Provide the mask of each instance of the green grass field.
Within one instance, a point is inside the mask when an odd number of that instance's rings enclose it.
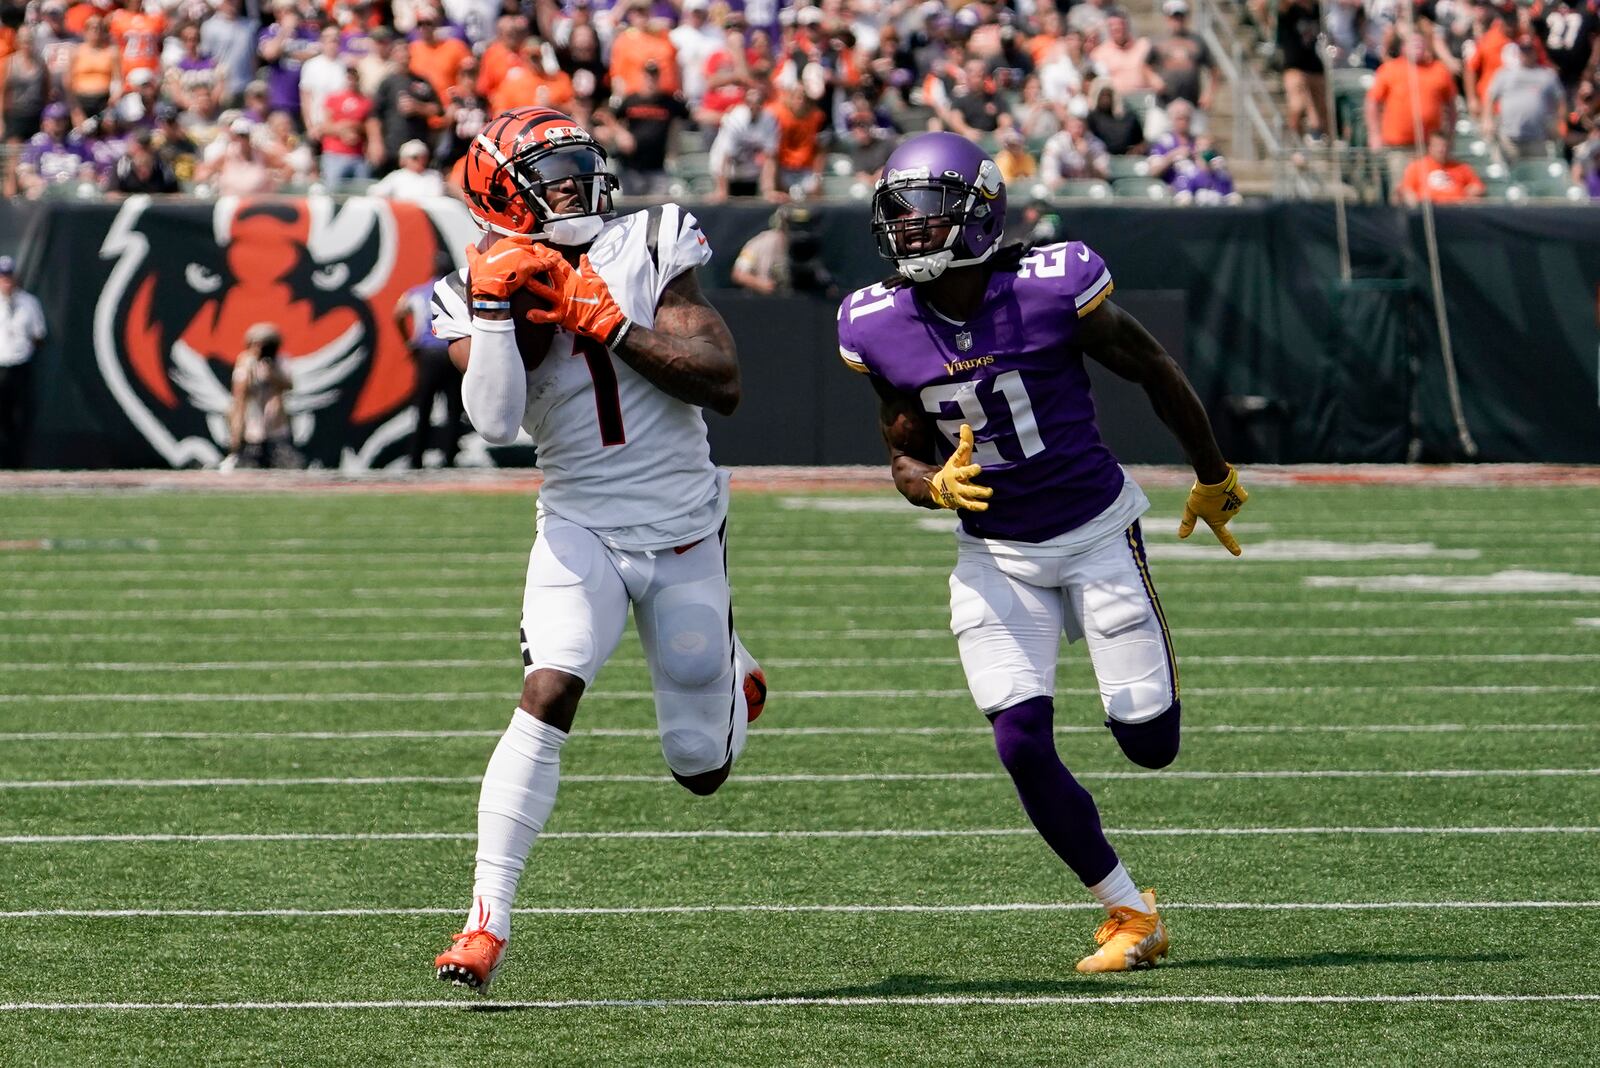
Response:
[[[1173,532],[1182,491],[1155,489],[1146,540],[1181,662],[1187,736],[1174,769],[1148,774],[1125,761],[1107,732],[1082,649],[1064,647],[1057,704],[1062,756],[1094,792],[1129,870],[1168,901],[1173,959],[1149,973],[1081,978],[1072,971],[1099,919],[1082,889],[1028,827],[965,689],[946,619],[949,520],[901,506],[891,492],[737,494],[730,543],[739,631],[767,669],[773,695],[732,781],[713,798],[694,798],[665,778],[639,646],[632,632],[589,696],[563,757],[563,794],[523,884],[513,952],[487,1001],[435,983],[431,966],[468,904],[477,779],[519,691],[517,620],[533,508],[526,495],[469,493],[0,492],[0,740],[0,1064],[1116,1064],[1593,1064],[1600,1025],[1600,489],[1260,484],[1237,527],[1246,555],[1236,562],[1203,534],[1180,546]]]

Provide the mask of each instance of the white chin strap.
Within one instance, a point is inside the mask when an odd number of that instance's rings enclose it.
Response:
[[[895,259],[895,266],[898,273],[914,283],[929,282],[942,275],[948,268],[974,265],[983,263],[995,252],[999,243],[995,242],[980,256],[957,261],[953,250],[947,249],[920,256]]]
[[[596,239],[603,229],[604,221],[600,216],[591,215],[550,220],[543,232],[529,235],[530,239],[547,241],[554,245],[572,247],[587,245]]]

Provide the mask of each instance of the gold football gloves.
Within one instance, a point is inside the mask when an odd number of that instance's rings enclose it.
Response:
[[[951,457],[937,473],[926,479],[934,503],[941,508],[982,512],[988,509],[987,500],[994,494],[992,489],[978,485],[972,481],[981,473],[981,466],[971,463],[974,441],[971,426],[964,423],[960,428],[958,445]]]
[[[1197,480],[1191,488],[1183,513],[1178,532],[1180,539],[1187,538],[1194,530],[1197,519],[1205,522],[1225,548],[1236,557],[1241,555],[1241,549],[1235,537],[1226,529],[1226,525],[1248,501],[1248,494],[1239,482],[1237,470],[1230,465],[1226,479],[1214,485],[1202,484]]]

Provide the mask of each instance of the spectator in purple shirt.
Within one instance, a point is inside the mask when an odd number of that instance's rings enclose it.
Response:
[[[1149,171],[1152,176],[1162,178],[1170,187],[1179,202],[1214,203],[1225,200],[1232,202],[1238,199],[1225,162],[1215,149],[1210,137],[1195,138],[1192,133],[1193,106],[1181,98],[1172,101],[1166,109],[1171,128],[1151,145]]]
[[[299,86],[301,63],[315,55],[319,48],[317,32],[302,22],[293,0],[278,0],[276,7],[276,21],[262,30],[258,38],[258,55],[265,72],[267,87],[266,112],[287,111],[299,122],[301,108]]]
[[[23,150],[17,173],[18,188],[23,195],[30,198],[39,198],[51,187],[72,183],[92,176],[92,167],[89,155],[79,140],[68,133],[68,110],[65,104],[56,102],[46,106],[42,114],[41,131],[29,140]]]
[[[167,65],[169,73],[175,71],[180,75],[199,70],[207,71],[214,70],[217,65],[215,59],[203,53],[201,46],[201,26],[197,21],[184,24],[178,31],[177,36],[180,48],[180,52],[176,60]]]
[[[80,144],[93,164],[96,179],[104,186],[113,174],[118,162],[126,153],[128,137],[116,108],[108,108],[97,116],[89,119],[80,130],[81,137]]]

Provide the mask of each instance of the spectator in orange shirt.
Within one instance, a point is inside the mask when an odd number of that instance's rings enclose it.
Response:
[[[574,96],[571,78],[553,64],[547,69],[544,59],[542,42],[535,36],[524,39],[520,61],[507,69],[493,93],[489,97],[491,113],[496,114],[517,107],[538,105],[564,109],[572,103]]]
[[[161,54],[167,29],[167,17],[159,12],[147,13],[142,0],[124,0],[124,6],[109,15],[108,24],[113,38],[121,49],[121,60],[124,76],[139,68],[159,71]]]
[[[523,44],[529,34],[528,20],[522,15],[504,15],[496,22],[496,39],[487,46],[480,58],[477,94],[489,100],[507,71],[521,61]]]
[[[98,115],[113,99],[114,88],[121,78],[120,54],[109,35],[104,17],[93,16],[85,24],[85,39],[73,52],[65,84],[74,107],[73,122],[78,126],[90,115]]]
[[[1405,39],[1402,55],[1381,65],[1366,97],[1365,114],[1370,148],[1377,150],[1409,147],[1416,144],[1416,128],[1419,123],[1424,137],[1439,129],[1453,129],[1455,124],[1456,88],[1454,79],[1444,64],[1436,60],[1426,38],[1421,33],[1411,32]]]
[[[471,49],[465,42],[454,36],[441,36],[438,32],[440,17],[435,9],[424,7],[415,11],[416,36],[409,46],[409,68],[429,82],[441,100],[445,99],[455,82],[460,66],[471,56]]]
[[[1481,120],[1487,103],[1489,86],[1502,64],[1505,46],[1512,43],[1512,37],[1506,25],[1503,13],[1490,3],[1480,2],[1474,22],[1475,33],[1466,46],[1470,51],[1463,65],[1464,86],[1469,108],[1473,115]]]
[[[1410,163],[1396,192],[1396,201],[1408,206],[1418,206],[1424,199],[1436,203],[1447,203],[1482,197],[1485,191],[1484,183],[1470,166],[1451,158],[1452,134],[1442,128],[1429,135],[1427,152]]]
[[[80,38],[86,37],[88,20],[95,17],[108,15],[114,7],[113,0],[92,0],[92,2],[81,2],[70,6],[65,15],[64,24],[69,33]]]
[[[678,94],[682,89],[675,48],[670,39],[665,20],[650,17],[648,3],[640,0],[625,9],[627,25],[612,41],[610,57],[610,82],[613,96],[620,97],[643,92],[645,63],[654,61],[660,73],[659,89],[670,94]]]
[[[808,97],[802,87],[797,84],[783,91],[782,96],[768,107],[778,123],[777,158],[777,190],[792,192],[798,190],[805,195],[814,195],[819,188],[824,159],[819,140],[820,134],[828,122],[824,110]]]

